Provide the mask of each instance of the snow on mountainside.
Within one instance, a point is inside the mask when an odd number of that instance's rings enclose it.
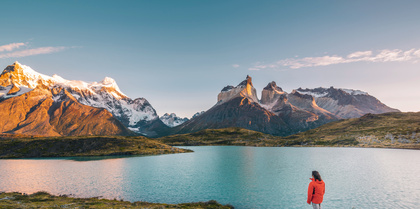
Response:
[[[172,114],[165,113],[164,115],[160,117],[160,120],[166,125],[170,127],[174,127],[180,125],[185,122],[189,120],[189,119],[185,117],[186,118],[181,118],[175,115],[177,114],[173,113],[170,113]]]
[[[336,88],[332,87],[328,88],[323,88],[319,87],[314,89],[304,89],[300,88],[295,90],[301,94],[310,95],[314,97],[317,105],[322,108],[332,113],[341,118],[353,118],[360,117],[368,113],[378,114],[388,112],[399,112],[399,110],[389,107],[384,104],[374,97],[365,92],[359,90],[347,89]]]
[[[342,90],[347,93],[351,95],[368,95],[368,93],[366,92],[360,91],[360,90],[346,89],[341,88],[341,90]]]
[[[6,67],[0,77],[0,100],[20,95],[30,91],[40,84],[51,89],[61,87],[66,89],[79,103],[93,107],[106,109],[110,112],[126,126],[133,131],[148,135],[148,130],[143,130],[142,126],[147,126],[147,123],[158,119],[155,109],[150,104],[147,100],[143,98],[131,99],[121,92],[117,84],[113,78],[106,77],[100,82],[96,82],[88,83],[83,81],[71,80],[67,80],[57,75],[49,76],[38,73],[29,67],[16,62],[14,64]],[[53,100],[57,100],[61,97],[54,97]]]
[[[204,113],[206,111],[200,111],[202,112],[198,112],[194,114],[191,118],[192,119]]]
[[[324,97],[332,93],[332,91],[330,90],[334,89],[338,91],[342,91],[350,95],[370,95],[366,92],[362,92],[364,91],[349,89],[339,88],[329,87],[331,88],[326,88],[318,87],[320,88],[310,89],[306,88],[306,89],[299,88],[295,91],[297,91],[302,94],[306,94],[310,95],[314,97]]]

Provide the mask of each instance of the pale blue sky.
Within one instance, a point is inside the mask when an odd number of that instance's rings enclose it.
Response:
[[[41,73],[49,75],[57,74],[67,79],[90,81],[100,81],[106,76],[114,78],[123,92],[132,98],[145,97],[161,115],[173,112],[181,116],[191,117],[195,112],[208,109],[215,104],[218,92],[226,85],[237,85],[249,73],[260,97],[262,88],[269,82],[275,80],[280,87],[289,92],[298,87],[310,88],[331,86],[364,90],[375,96],[387,105],[405,111],[420,111],[420,1],[253,1],[177,1],[173,0],[163,1],[18,1],[0,1],[0,66],[3,68],[17,60]],[[14,43],[25,44],[11,49],[5,46]]]

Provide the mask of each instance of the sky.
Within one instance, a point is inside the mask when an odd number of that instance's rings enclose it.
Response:
[[[297,88],[333,87],[356,89],[368,92],[387,105],[402,111],[420,111],[420,1],[403,0],[399,1],[373,0],[331,1],[273,1],[221,0],[95,1],[38,1],[2,0],[0,4],[0,67],[4,68],[16,61],[29,66],[40,73],[50,75],[57,74],[68,80],[101,81],[105,76],[114,78],[122,92],[132,98],[145,97],[161,116],[166,113],[175,113],[179,116],[190,117],[197,112],[209,109],[217,102],[217,95],[225,85],[237,85],[250,74],[259,97],[263,88],[273,80],[288,93]]]

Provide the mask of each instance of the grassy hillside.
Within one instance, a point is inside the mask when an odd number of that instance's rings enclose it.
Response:
[[[207,208],[210,209],[228,209],[233,207],[229,205],[222,205],[214,201],[192,203],[172,204],[153,203],[143,202],[136,202],[132,203],[127,201],[113,200],[93,198],[75,198],[64,196],[54,196],[44,192],[38,192],[31,195],[27,195],[18,193],[0,193],[0,208],[8,208],[12,209],[19,208],[95,208],[99,209],[118,208],[140,208],[159,209],[164,208],[203,209]]]
[[[270,142],[279,141],[280,137],[275,136],[259,132],[236,127],[232,128],[214,129],[207,129],[192,133],[186,134],[180,134],[167,136],[155,139],[161,142],[175,146],[189,146],[212,145],[234,145],[255,146],[264,142]]]
[[[45,157],[88,156],[99,156],[122,155],[149,155],[175,153],[191,152],[190,150],[180,149],[140,136],[132,136],[128,137],[122,136],[97,136],[75,137],[48,137],[44,138],[40,137],[31,138],[31,137],[7,135],[2,135],[0,138],[0,158],[22,158]]]
[[[279,137],[240,128],[210,129],[204,130],[189,134],[174,135],[158,138],[159,141],[172,145],[234,145],[257,146],[346,146],[369,147],[409,148],[416,149],[420,149],[420,112],[416,113],[388,113],[376,115],[368,114],[360,118],[342,120],[329,123],[314,129],[308,131],[285,137]]]
[[[342,120],[326,124],[320,127],[305,132],[283,138],[286,140],[304,140],[310,142],[314,141],[320,143],[325,143],[353,141],[357,143],[358,146],[367,147],[383,147],[406,148],[413,148],[420,149],[420,112],[415,113],[388,113],[373,115],[375,114],[368,114],[359,118]]]

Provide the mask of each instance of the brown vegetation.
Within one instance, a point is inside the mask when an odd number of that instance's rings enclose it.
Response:
[[[360,118],[342,120],[329,123],[314,129],[289,136],[284,137],[274,136],[255,131],[239,128],[209,129],[198,131],[194,133],[173,135],[159,138],[157,140],[170,145],[234,145],[257,146],[342,146],[365,147],[401,148],[416,149],[420,149],[420,112],[414,113],[396,113],[372,114],[368,114]]]
[[[113,136],[95,136],[73,137],[51,137],[17,138],[8,136],[0,137],[0,158],[23,158],[46,157],[63,157],[86,156],[98,156],[123,155],[127,156],[134,155],[151,155],[177,153],[191,152],[191,150],[181,149],[169,146],[148,138],[139,136],[135,137]]]
[[[153,203],[138,201],[140,202],[131,202],[113,199],[115,200],[92,198],[76,198],[63,195],[58,196],[52,195],[46,192],[38,192],[30,195],[13,192],[14,193],[0,193],[0,208],[10,209],[21,208],[94,208],[98,209],[119,208],[140,208],[159,209],[163,208],[202,209],[231,209],[234,207],[230,205],[222,205],[213,200],[206,202],[184,203],[176,204]]]

